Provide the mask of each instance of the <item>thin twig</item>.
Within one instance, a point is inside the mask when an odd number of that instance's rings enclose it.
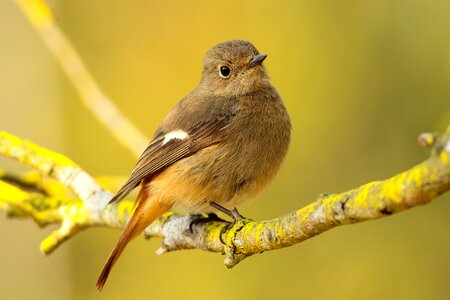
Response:
[[[43,0],[14,0],[36,30],[67,76],[69,80],[74,86],[86,108],[93,113],[103,126],[109,130],[120,143],[137,157],[139,156],[148,143],[147,139],[117,108],[109,98],[100,88],[87,69],[76,50],[55,21],[53,14]]]

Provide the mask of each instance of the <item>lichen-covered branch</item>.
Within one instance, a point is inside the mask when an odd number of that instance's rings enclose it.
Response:
[[[408,170],[385,180],[372,182],[340,194],[321,195],[315,201],[303,208],[283,216],[271,220],[261,221],[242,220],[223,233],[223,225],[218,222],[204,223],[189,227],[193,217],[169,216],[166,220],[148,228],[145,233],[150,236],[155,235],[164,237],[163,245],[157,252],[162,253],[175,250],[197,248],[208,251],[225,252],[226,256],[225,262],[226,266],[231,268],[245,258],[254,254],[290,246],[315,236],[339,225],[356,223],[388,216],[418,205],[425,204],[450,189],[450,126],[445,134],[422,134],[419,139],[420,144],[427,147],[432,147],[432,154],[427,160]]]
[[[62,185],[61,183],[48,177],[42,175],[38,172],[33,170],[28,172],[16,174],[11,173],[0,169],[0,180],[4,181],[26,191],[31,192],[40,193],[46,195],[68,195],[67,187]],[[96,176],[94,179],[97,184],[107,190],[118,190],[126,180],[128,178],[124,176]]]
[[[87,69],[76,50],[55,21],[52,12],[43,0],[15,0],[21,10],[25,15],[55,58],[70,81],[74,86],[86,108],[105,126],[123,146],[129,150],[137,157],[139,156],[148,143],[147,139],[117,108],[109,98],[105,95]]]
[[[419,144],[432,148],[432,154],[428,159],[408,170],[385,180],[372,182],[340,194],[324,194],[307,206],[291,213],[271,220],[257,221],[245,219],[231,225],[223,220],[210,219],[201,216],[183,215],[168,213],[146,229],[145,237],[157,236],[163,238],[162,247],[156,251],[160,254],[170,251],[188,249],[198,249],[226,254],[225,265],[231,268],[243,259],[256,253],[277,249],[293,245],[340,225],[356,223],[388,216],[418,205],[425,204],[450,189],[450,126],[445,134],[422,134],[419,139]],[[41,250],[48,254],[64,241],[82,229],[94,226],[122,228],[130,218],[133,208],[132,202],[126,200],[116,205],[105,205],[111,194],[99,186],[93,178],[79,168],[75,163],[63,156],[6,133],[0,131],[0,154],[15,158],[37,170],[43,175],[72,190],[75,196],[62,193],[63,189],[47,189],[45,184],[40,185],[42,190],[47,191],[45,194],[26,191],[0,179],[0,208],[5,209],[9,217],[32,217],[40,226],[52,223],[61,223],[60,228],[53,233],[41,243]],[[80,173],[84,180],[75,179]]]
[[[0,193],[3,203],[9,204],[9,209],[13,212],[17,209],[22,212],[32,212],[37,209],[38,215],[51,216],[59,215],[60,219],[45,220],[45,218],[35,218],[36,214],[28,213],[40,224],[45,225],[59,220],[63,225],[53,236],[52,242],[45,240],[41,246],[41,250],[46,253],[53,251],[61,242],[76,232],[80,225],[88,222],[94,224],[100,217],[104,210],[103,208],[107,202],[111,198],[111,194],[102,188],[93,178],[67,157],[43,148],[32,143],[5,132],[0,132],[0,154],[17,160],[22,163],[31,167],[40,173],[45,179],[50,178],[54,180],[49,183],[43,180],[40,186],[41,191],[45,191],[48,196],[40,195],[17,188],[3,178]],[[9,202],[10,198],[15,200],[17,196],[24,201]],[[37,179],[29,178],[35,184]],[[55,186],[55,182],[59,184],[59,188]],[[11,217],[18,214],[10,213]],[[73,198],[80,199],[74,202]],[[20,216],[25,215],[21,212]]]
[[[79,199],[83,200],[85,206],[91,209],[98,209],[100,203],[104,205],[111,196],[88,174],[84,171],[76,164],[65,156],[38,146],[28,141],[19,138],[13,135],[0,131],[0,154],[17,160],[22,163],[31,167],[38,171],[43,175],[54,179],[63,185],[71,189]]]

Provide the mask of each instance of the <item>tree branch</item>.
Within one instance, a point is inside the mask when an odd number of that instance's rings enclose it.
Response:
[[[450,189],[450,126],[445,134],[423,134],[418,138],[421,145],[432,149],[430,158],[406,171],[385,180],[372,182],[340,194],[320,195],[315,201],[303,208],[275,219],[262,221],[242,220],[231,225],[225,221],[215,220],[211,221],[204,217],[171,213],[166,214],[146,229],[144,233],[146,237],[156,236],[164,238],[161,247],[157,250],[158,254],[176,250],[191,249],[198,249],[226,254],[225,265],[230,268],[234,266],[243,259],[254,254],[291,246],[340,225],[356,223],[388,216],[418,205],[425,204]],[[0,181],[0,208],[5,209],[9,217],[32,217],[40,226],[52,223],[61,223],[61,227],[44,240],[41,244],[41,251],[47,254],[53,251],[56,247],[82,229],[94,226],[101,226],[123,228],[132,214],[133,203],[126,200],[116,205],[104,205],[112,194],[100,187],[93,178],[67,158],[9,134],[0,131],[0,154],[14,158],[28,165],[62,185],[71,189],[77,198],[62,193],[63,189],[46,189],[52,191],[46,195],[24,191],[4,181]]]

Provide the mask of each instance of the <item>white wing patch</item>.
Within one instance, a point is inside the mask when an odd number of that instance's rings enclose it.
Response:
[[[187,138],[189,134],[182,130],[176,130],[168,133],[164,136],[164,141],[163,139],[162,145],[164,145],[170,141],[174,139],[183,140]]]

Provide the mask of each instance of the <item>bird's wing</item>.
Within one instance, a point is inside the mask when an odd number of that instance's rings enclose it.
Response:
[[[111,200],[109,203],[120,201],[126,197],[132,190],[138,186],[143,179],[167,167],[181,159],[191,155],[202,149],[222,141],[228,131],[228,125],[235,114],[230,114],[226,116],[221,116],[199,123],[187,130],[177,129],[165,134],[161,133],[156,135],[154,139],[144,151],[139,159],[128,180]]]

